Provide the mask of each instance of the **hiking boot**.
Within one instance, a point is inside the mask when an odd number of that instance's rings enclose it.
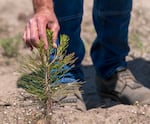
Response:
[[[150,105],[150,90],[139,83],[128,69],[122,68],[118,68],[116,72],[112,77],[108,79],[104,79],[97,76],[96,77],[96,82],[98,94],[102,97],[107,97],[111,98],[115,100],[119,100],[121,103],[126,104],[133,104],[131,105],[138,103],[142,105],[146,105],[144,104]]]
[[[59,99],[58,100],[57,102],[56,100],[55,108],[56,110],[56,108],[65,110],[69,111],[67,110],[76,111],[86,111],[86,107],[82,96],[82,91],[80,89],[80,84],[78,81],[77,83],[73,83],[63,84],[61,85],[65,85],[66,90],[65,88],[66,93],[63,93]]]
[[[56,76],[58,77],[56,78],[60,79],[56,81],[57,84],[61,84],[60,86],[64,87],[65,91],[65,93],[61,93],[60,96],[61,94],[60,98],[57,98],[56,105],[59,109],[72,110],[86,111],[86,107],[84,101],[82,97],[82,91],[80,90],[84,81],[84,75],[80,67],[75,67],[70,69],[70,67],[68,66],[64,66],[64,68],[62,69],[66,70],[67,74],[66,72],[63,76],[61,74]],[[68,70],[70,71],[67,71]]]

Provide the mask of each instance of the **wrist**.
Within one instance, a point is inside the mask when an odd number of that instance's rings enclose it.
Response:
[[[44,6],[42,7],[41,7],[35,10],[35,13],[43,12],[52,13],[54,12],[54,9],[53,8],[49,8],[49,7]]]
[[[43,11],[55,12],[54,11],[54,9],[52,0],[33,0],[33,1],[34,12],[37,13]]]

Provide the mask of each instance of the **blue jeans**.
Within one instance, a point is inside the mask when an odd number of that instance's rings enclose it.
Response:
[[[93,20],[96,32],[97,32],[97,36],[94,42],[93,43],[91,50],[91,55],[94,66],[96,70],[97,75],[102,77],[105,78],[109,78],[116,70],[116,68],[121,66],[126,67],[127,65],[125,58],[127,55],[129,51],[128,40],[128,28],[130,20],[130,15],[132,8],[132,0],[94,0],[93,11]],[[59,34],[66,34],[70,37],[69,46],[67,50],[69,54],[70,53],[74,52],[76,57],[78,58],[75,64],[76,66],[80,66],[81,63],[83,59],[85,53],[85,49],[82,40],[80,36],[81,29],[81,25],[83,13],[83,0],[54,0],[54,9],[60,25],[60,30]]]

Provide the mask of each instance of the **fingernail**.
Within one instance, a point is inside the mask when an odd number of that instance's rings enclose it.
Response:
[[[53,43],[53,48],[57,48],[57,44],[55,43]]]
[[[47,50],[48,48],[47,44],[46,46],[45,44],[44,49]]]

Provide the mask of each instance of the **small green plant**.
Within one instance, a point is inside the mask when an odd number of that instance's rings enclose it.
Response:
[[[57,49],[52,48],[52,37],[53,33],[51,31],[47,30],[47,35],[49,46],[50,47],[46,50],[44,49],[44,45],[42,41],[40,41],[39,48],[36,48],[37,52],[33,52],[33,54],[28,57],[26,57],[22,60],[24,61],[22,67],[23,76],[21,78],[18,82],[18,86],[23,88],[30,93],[35,95],[39,100],[43,101],[45,108],[45,116],[44,120],[48,121],[46,123],[50,124],[51,122],[50,123],[52,116],[53,111],[52,108],[54,104],[52,103],[58,102],[62,95],[66,94],[69,92],[73,92],[75,91],[66,90],[70,87],[75,87],[79,86],[78,83],[71,83],[71,85],[61,84],[59,81],[64,75],[66,73],[73,67],[73,63],[75,62],[74,55],[73,53],[68,55],[66,55],[66,49],[68,46],[69,37],[65,35],[61,35],[60,38],[60,43]],[[64,65],[65,66],[68,65],[71,67],[68,70],[64,69]],[[55,58],[51,59],[50,55],[53,55],[54,57]],[[39,59],[38,61],[37,59],[37,55]],[[76,88],[72,88],[70,89],[74,89]]]
[[[3,53],[1,53],[5,56],[9,57],[9,58],[13,57],[17,57],[19,53],[19,44],[20,46],[19,41],[20,43],[21,39],[20,35],[18,35],[13,37],[2,39],[0,39],[0,45],[1,45],[3,49]]]

